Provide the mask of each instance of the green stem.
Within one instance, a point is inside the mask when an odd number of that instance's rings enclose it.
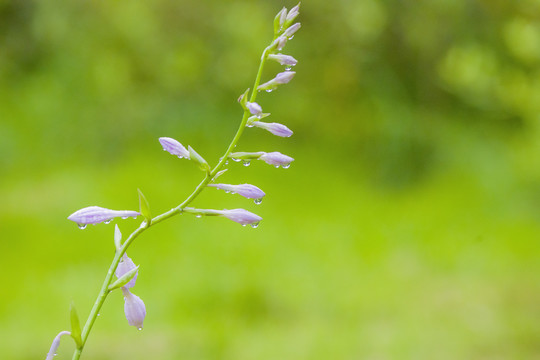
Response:
[[[213,178],[224,166],[230,154],[236,146],[240,139],[250,114],[245,108],[240,125],[233,139],[224,154],[216,165],[197,186],[193,192],[178,206],[168,211],[153,218],[149,226],[145,220],[138,229],[131,233],[120,249],[117,250],[103,283],[100,291],[82,331],[81,335],[82,341],[82,345],[76,349],[71,360],[79,360],[90,333],[100,311],[110,291],[108,289],[113,279],[113,276],[122,257],[134,240],[144,231],[154,225],[182,212],[184,208],[192,202],[204,189]],[[254,84],[251,93],[250,102],[254,102],[257,95],[257,87],[259,86],[262,75],[264,64],[271,49],[270,45],[263,52]]]

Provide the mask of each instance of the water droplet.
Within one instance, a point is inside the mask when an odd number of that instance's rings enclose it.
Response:
[[[243,227],[246,227],[248,225],[246,224],[242,224]]]
[[[290,71],[292,68],[292,66],[290,65],[286,66],[285,69],[286,71]]]
[[[237,162],[241,161],[241,159],[237,158],[230,158],[234,161]]]
[[[289,164],[285,164],[281,166],[285,169],[286,169],[290,167],[291,166],[290,162]]]
[[[133,219],[136,219],[138,217],[136,216],[132,216]]]
[[[248,166],[250,165],[250,161],[248,160],[244,160],[242,163],[243,165],[247,167]]]
[[[281,46],[276,49],[279,51],[281,51],[283,48],[283,46]]]
[[[228,165],[229,163],[228,159],[226,162],[225,160],[225,165]]]
[[[124,220],[129,218],[127,217],[129,216],[122,216],[121,219],[125,219]]]
[[[237,144],[235,144],[234,147],[235,149],[237,146]]]
[[[87,224],[77,224],[79,228],[80,230],[81,228],[81,230],[86,228],[87,226]]]
[[[289,37],[288,36],[288,40],[292,40],[294,37],[294,35],[293,35]]]
[[[279,168],[281,166],[279,165],[274,165],[275,168]]]
[[[202,216],[203,215],[199,214],[194,215],[197,217],[195,218],[202,218]]]
[[[248,124],[247,127],[250,128],[254,127],[254,125],[252,124]]]
[[[250,224],[252,228],[257,228],[259,226],[259,222],[255,222],[255,223]]]
[[[270,93],[275,89],[266,89],[265,91],[268,93]]]
[[[140,331],[144,329],[141,327],[136,328]]]
[[[224,192],[228,194],[229,193],[232,191],[228,190],[224,190]]]
[[[254,203],[258,205],[262,203],[263,199],[264,198],[256,198],[258,199],[254,199]]]
[[[107,219],[109,220],[104,221],[104,224],[108,224],[111,223],[112,219]]]
[[[97,314],[98,318],[101,314],[99,313]]]

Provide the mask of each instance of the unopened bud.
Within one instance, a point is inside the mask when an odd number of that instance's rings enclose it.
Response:
[[[223,190],[227,192],[234,193],[238,194],[246,198],[251,199],[259,199],[265,196],[265,194],[262,190],[255,186],[250,184],[231,185],[229,184],[209,184],[208,186]]]
[[[297,64],[297,60],[293,57],[289,55],[285,55],[280,53],[276,54],[272,54],[268,55],[268,59],[271,59],[276,61],[282,65],[290,66],[294,66]]]
[[[113,210],[100,207],[96,206],[91,206],[79,210],[69,216],[68,219],[77,223],[82,229],[85,225],[92,224],[97,224],[102,222],[109,223],[113,218],[120,217],[124,218],[131,217],[136,217],[140,215],[140,213],[135,211],[121,210]]]
[[[284,137],[289,137],[293,135],[293,132],[286,126],[282,124],[278,123],[267,123],[258,121],[254,121],[250,123],[252,125],[266,130],[277,136]]]
[[[246,105],[247,109],[249,110],[252,115],[259,116],[261,113],[262,115],[262,109],[260,105],[258,103],[254,102],[247,102]]]
[[[190,157],[188,150],[179,142],[176,140],[172,138],[166,137],[160,137],[159,140],[164,150],[170,153],[170,154],[178,156],[180,158],[184,158],[189,159]]]
[[[127,319],[130,326],[135,326],[137,329],[142,330],[144,321],[146,314],[146,310],[144,302],[136,295],[131,293],[128,289],[122,287],[122,291],[124,295],[125,305],[124,304],[125,315]]]
[[[277,167],[281,166],[285,168],[289,167],[291,162],[295,160],[293,158],[278,152],[272,152],[270,153],[265,153],[259,157],[259,160],[262,160],[268,164],[273,165]]]

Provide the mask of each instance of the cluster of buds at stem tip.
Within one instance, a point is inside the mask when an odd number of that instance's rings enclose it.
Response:
[[[124,219],[131,217],[135,218],[141,214],[137,211],[123,210],[113,210],[104,208],[97,206],[91,206],[79,210],[68,216],[68,220],[74,221],[82,230],[89,224],[96,224],[104,222],[106,224],[111,222],[113,218],[120,217]]]

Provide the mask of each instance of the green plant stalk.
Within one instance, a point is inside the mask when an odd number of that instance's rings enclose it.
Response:
[[[100,311],[108,295],[111,291],[108,289],[113,279],[113,276],[122,257],[129,247],[138,236],[147,229],[154,225],[178,214],[182,213],[182,209],[188,205],[198,196],[217,173],[222,169],[231,153],[239,141],[246,126],[250,113],[245,108],[241,123],[234,137],[223,156],[214,168],[206,174],[205,178],[200,182],[192,193],[178,206],[164,213],[157,216],[151,220],[150,225],[145,219],[141,224],[134,232],[130,234],[120,249],[116,251],[114,258],[110,266],[97,298],[91,310],[87,320],[81,333],[82,343],[75,351],[71,360],[79,360],[83,351],[90,333]],[[263,52],[254,84],[251,93],[250,102],[254,102],[257,95],[257,89],[260,83],[264,66],[272,46],[270,44]]]

